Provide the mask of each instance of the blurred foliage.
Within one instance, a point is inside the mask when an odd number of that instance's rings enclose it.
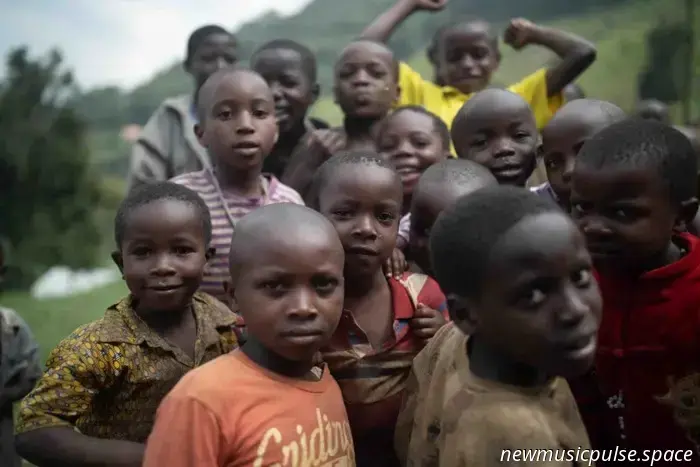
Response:
[[[86,129],[84,123],[66,103],[70,101],[75,91],[71,74],[63,70],[61,55],[54,51],[44,60],[31,58],[26,48],[19,48],[10,52],[7,57],[5,79],[0,86],[0,199],[0,235],[8,240],[14,258],[22,258],[10,270],[7,280],[10,287],[25,287],[54,264],[64,264],[73,268],[93,265],[100,237],[92,212],[100,200],[100,177],[91,170],[90,157],[85,137]]]

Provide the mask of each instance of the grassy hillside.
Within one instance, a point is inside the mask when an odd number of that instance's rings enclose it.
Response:
[[[646,59],[646,33],[661,21],[679,21],[683,12],[683,0],[644,0],[568,18],[564,18],[544,24],[576,33],[594,42],[598,49],[598,60],[582,77],[579,82],[590,96],[611,101],[626,109],[631,109],[636,99],[637,87],[637,75],[644,66]],[[548,52],[536,47],[517,52],[504,45],[502,45],[503,61],[493,80],[502,83],[512,83],[546,63],[552,57]],[[330,98],[326,97],[318,101],[313,114],[335,124],[341,121],[341,114]],[[407,61],[426,77],[432,77],[432,69],[424,54],[422,50]],[[700,66],[700,44],[698,44],[696,62]],[[700,28],[700,16],[695,21]]]

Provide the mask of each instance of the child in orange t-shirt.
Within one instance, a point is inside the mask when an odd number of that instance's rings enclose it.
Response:
[[[144,467],[252,466],[275,465],[322,465],[355,466],[354,446],[340,389],[324,364],[318,365],[318,350],[327,343],[337,326],[342,312],[344,289],[343,271],[344,257],[343,247],[331,223],[310,209],[292,204],[276,204],[260,208],[244,216],[237,225],[232,239],[230,263],[232,297],[246,322],[249,338],[241,348],[187,374],[164,400],[158,410],[155,426],[147,444]]]

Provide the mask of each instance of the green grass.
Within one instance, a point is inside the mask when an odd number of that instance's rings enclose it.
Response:
[[[40,345],[42,361],[45,361],[48,354],[58,342],[68,335],[79,326],[99,318],[103,315],[107,307],[114,303],[126,294],[124,283],[120,281],[84,294],[59,299],[41,300],[32,299],[27,293],[6,293],[0,299],[0,304],[15,310],[27,321]]]
[[[683,0],[647,0],[570,18],[565,18],[545,24],[549,26],[578,34],[595,43],[598,50],[598,59],[591,68],[584,73],[579,82],[590,97],[611,101],[627,110],[631,110],[636,100],[637,76],[646,63],[646,33],[661,22],[673,22],[682,20],[684,12]],[[533,47],[517,52],[502,44],[501,49],[503,56],[499,69],[492,78],[495,83],[513,83],[547,63],[552,57],[551,53],[539,47]],[[316,105],[313,111],[314,116],[324,119],[333,124],[339,124],[343,116],[329,97],[323,97]],[[425,77],[432,77],[432,70],[423,50],[419,51],[407,62]],[[696,62],[700,67],[700,43],[696,47]],[[700,11],[694,21],[700,30]]]

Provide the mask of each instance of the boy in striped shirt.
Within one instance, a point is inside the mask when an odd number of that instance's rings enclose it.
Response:
[[[274,176],[262,174],[263,161],[272,149],[278,138],[278,132],[273,95],[265,80],[255,72],[238,69],[223,69],[213,74],[200,89],[197,102],[200,123],[195,126],[195,132],[200,142],[207,150],[212,160],[214,168],[186,174],[174,178],[173,182],[184,185],[196,192],[203,198],[210,211],[213,229],[211,246],[215,249],[215,254],[207,266],[200,289],[229,304],[230,300],[224,285],[228,280],[230,244],[236,222],[247,213],[260,206],[277,203],[289,203],[304,204],[299,194],[291,188],[279,182]]]

